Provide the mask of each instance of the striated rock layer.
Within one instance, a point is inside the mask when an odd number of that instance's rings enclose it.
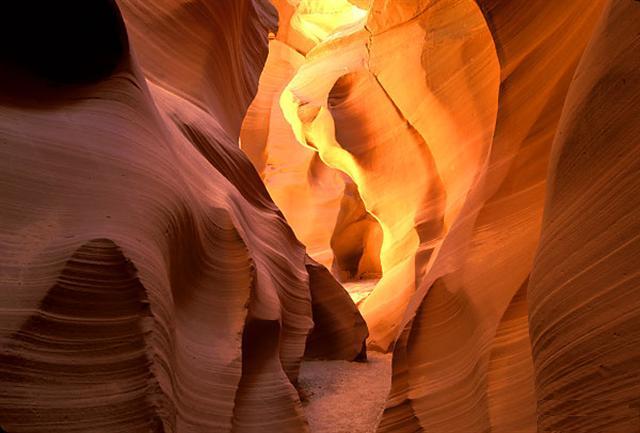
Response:
[[[526,288],[540,231],[549,153],[566,94],[577,64],[601,10],[603,2],[535,2],[493,1],[479,3],[493,39],[500,64],[500,82],[495,130],[476,179],[466,195],[462,209],[445,234],[436,256],[426,270],[404,318],[406,326],[395,347],[393,388],[379,430],[383,432],[405,432],[536,431],[534,372],[528,335]]]
[[[585,428],[579,421],[554,424],[563,408],[574,405],[578,412],[605,408],[552,397],[563,390],[559,372],[570,359],[557,359],[536,336],[541,332],[560,351],[549,322],[555,311],[572,311],[558,289],[552,289],[561,306],[534,294],[581,272],[575,263],[572,271],[561,269],[561,257],[577,247],[566,242],[552,254],[544,253],[545,243],[560,242],[558,227],[548,239],[543,235],[538,264],[533,265],[540,238],[551,150],[563,110],[571,110],[567,96],[575,73],[574,89],[593,77],[595,68],[575,71],[607,1],[400,1],[323,2],[274,2],[283,20],[262,76],[258,95],[243,126],[243,147],[259,169],[268,189],[281,201],[295,231],[300,231],[323,260],[333,259],[333,272],[346,279],[363,275],[361,264],[376,264],[372,239],[378,239],[380,280],[359,307],[370,329],[369,347],[394,352],[393,387],[378,431],[387,432],[560,431]],[[317,181],[319,172],[331,177],[340,172],[345,185],[337,218],[332,214],[340,187]],[[590,214],[565,198],[556,206],[558,214],[577,212],[597,225],[599,209]],[[588,176],[591,160],[585,160],[581,169],[571,165],[550,175],[583,185],[571,173],[579,170]],[[621,74],[635,90],[632,74],[636,65],[630,62]],[[632,123],[632,109],[624,119],[601,103],[616,121]],[[611,343],[624,362],[633,363],[637,360],[622,355],[621,345]],[[590,125],[593,110],[574,114]],[[308,207],[285,201],[294,193]],[[632,232],[632,226],[611,229],[611,233]],[[283,117],[290,125],[298,146],[282,123]],[[595,137],[610,126],[593,125]],[[630,0],[619,3],[630,9],[639,7]],[[632,53],[635,47],[622,45],[618,51]],[[625,38],[617,34],[605,34],[611,41]],[[626,380],[614,376],[609,383],[621,384]],[[613,92],[598,90],[613,102]],[[559,268],[556,279],[545,270]],[[326,255],[329,233],[332,258]],[[310,223],[320,213],[322,225]],[[373,225],[354,223],[373,218]],[[530,274],[532,287],[533,305],[529,299]],[[575,382],[588,380],[576,372]],[[607,401],[626,401],[621,395]],[[624,132],[634,136],[634,125]],[[632,385],[626,395],[637,395]],[[598,297],[607,291],[598,286]],[[536,343],[546,349],[538,354]],[[606,425],[594,423],[594,431]],[[626,21],[631,29],[631,12]]]
[[[381,278],[371,296],[360,305],[371,332],[370,345],[387,351],[401,329],[404,312],[445,231],[460,212],[469,188],[480,176],[495,124],[500,69],[491,34],[476,3],[453,1],[420,6],[419,10],[402,12],[400,6],[388,2],[371,4],[369,12],[341,0],[328,2],[302,1],[292,13],[290,4],[275,3],[285,20],[276,36],[277,48],[272,53],[263,73],[260,86],[269,97],[269,105],[258,96],[252,108],[271,116],[268,124],[254,121],[251,108],[243,127],[243,146],[259,169],[264,166],[263,178],[270,191],[287,195],[291,192],[268,173],[269,163],[276,166],[283,155],[308,154],[299,164],[288,159],[283,170],[303,198],[310,193],[316,202],[325,197],[339,197],[340,189],[320,180],[320,174],[341,173],[345,183],[341,200],[336,217],[327,212],[326,199],[318,238],[303,237],[318,246],[310,251],[326,251],[328,242],[333,256],[333,271],[342,279]],[[314,207],[301,206],[290,211],[284,202],[285,215],[301,215],[291,223],[297,232],[308,232]],[[299,146],[280,130],[282,116],[290,124]],[[295,52],[295,63],[281,52]],[[258,148],[249,137],[260,137]],[[319,260],[328,260],[327,254],[320,254]],[[299,185],[312,185],[303,191]],[[467,59],[468,51],[477,55]]]
[[[296,387],[302,359],[365,360],[366,347],[393,354],[391,389],[377,429],[380,433],[557,432],[636,432],[640,426],[640,321],[638,317],[640,111],[639,2],[632,0],[273,0],[120,0],[38,5],[23,2],[2,7],[0,86],[0,425],[11,432],[309,432]],[[358,310],[338,279],[358,291]]]
[[[23,3],[3,7],[2,41],[9,46],[0,66],[0,178],[2,187],[0,231],[0,425],[9,432],[265,432],[302,432],[308,430],[295,386],[303,354],[350,360],[364,356],[365,324],[346,293],[323,267],[310,261],[237,144],[241,119],[256,88],[259,72],[266,55],[267,30],[275,27],[273,11],[265,4],[252,1],[141,2],[126,0],[119,2],[125,20],[112,0],[34,6]],[[82,22],[74,20],[77,13],[84,13]]]
[[[392,391],[378,431],[385,432],[514,432],[539,432],[636,431],[640,422],[638,413],[637,328],[634,258],[640,250],[633,242],[637,229],[637,205],[631,197],[637,195],[637,119],[638,63],[628,55],[637,50],[638,3],[630,0],[619,2],[479,2],[495,41],[502,70],[496,127],[483,181],[469,191],[462,218],[452,224],[405,315],[405,327],[394,348],[394,373]],[[605,5],[604,22],[594,29]],[[546,216],[540,237],[543,208]]]
[[[609,3],[579,66],[567,98],[553,148],[547,199],[540,243],[534,264],[529,287],[530,330],[536,375],[539,431],[585,432],[636,432],[640,427],[640,277],[640,93],[640,3],[630,0]]]

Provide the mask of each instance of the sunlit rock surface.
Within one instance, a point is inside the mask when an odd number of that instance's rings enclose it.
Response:
[[[565,97],[577,64],[602,8],[602,2],[523,2],[505,1],[482,5],[485,16],[492,33],[500,63],[501,77],[495,132],[479,179],[469,191],[458,219],[452,223],[405,316],[403,336],[393,351],[402,355],[394,365],[394,386],[380,428],[384,432],[423,431],[444,432],[495,431],[536,431],[534,375],[527,341],[518,342],[527,331],[522,295],[513,299],[527,283],[540,232],[549,154]]]
[[[279,30],[269,42],[269,54],[260,81],[259,90],[245,117],[241,135],[241,146],[255,165],[274,200],[314,259],[333,269],[335,275],[344,280],[380,278],[380,248],[382,233],[376,220],[366,211],[359,194],[357,185],[344,173],[324,163],[314,147],[302,146],[286,117],[287,106],[280,100],[285,88],[305,62],[305,56],[330,41],[363,29],[368,11],[351,5],[347,0],[316,1],[309,0],[298,3],[295,8],[286,1],[274,2],[280,14]],[[337,88],[333,96],[336,101],[346,94],[347,89],[341,92]]]
[[[369,1],[352,2],[350,25],[344,21],[348,5],[334,1],[335,27],[317,25],[319,14],[331,15],[323,2],[276,2],[281,18],[277,49],[271,51],[258,90],[268,89],[270,108],[260,107],[277,121],[257,127],[246,117],[243,131],[261,131],[261,140],[242,144],[258,165],[270,160],[273,168],[287,173],[286,183],[262,173],[265,183],[292,222],[293,229],[304,236],[325,263],[332,258],[332,271],[351,288],[370,330],[369,347],[394,351],[393,387],[378,431],[389,432],[554,431],[555,423],[539,423],[536,417],[570,401],[570,396],[554,405],[542,392],[555,393],[556,375],[541,387],[540,379],[552,367],[539,367],[539,354],[532,354],[528,311],[538,311],[528,300],[529,279],[539,241],[550,167],[551,150],[574,74],[607,1]],[[341,186],[335,183],[317,183],[318,173],[334,173],[335,169],[344,176],[343,198],[357,194],[371,223],[345,235],[341,218],[325,221],[335,209],[335,201],[320,203],[327,196],[336,197]],[[370,233],[380,232],[379,271],[370,294],[362,291],[361,272],[344,273],[344,251],[360,252],[356,259],[371,263]],[[314,206],[296,206],[286,189],[288,184],[297,187],[299,201]],[[550,279],[539,270],[532,284]],[[296,142],[282,124],[282,116],[291,126]],[[310,216],[321,214],[324,224],[315,224]],[[567,198],[558,205],[560,212],[571,205]],[[637,10],[639,4],[627,0],[625,8]],[[271,66],[270,59],[281,60],[280,69]],[[565,423],[578,432],[585,425]],[[572,272],[559,271],[559,277],[568,279]],[[369,11],[365,22],[361,19],[360,9]],[[590,161],[580,169],[588,176]],[[626,395],[640,396],[633,386]],[[620,76],[633,74],[632,64]],[[543,263],[561,263],[542,256]],[[636,360],[622,355],[618,362]],[[288,155],[307,155],[300,161]],[[282,49],[296,54],[285,58]],[[346,214],[344,198],[339,213]],[[624,347],[611,343],[621,354]],[[602,406],[585,404],[593,411]],[[638,88],[629,75],[631,89]],[[605,425],[594,423],[594,432]],[[633,124],[625,132],[632,137]],[[577,74],[573,86],[581,85]]]
[[[0,425],[10,432],[312,432],[344,429],[346,413],[354,417],[353,425],[383,433],[637,432],[640,427],[639,283],[640,111],[640,2],[633,0],[160,0],[96,0],[92,3],[2,6],[1,37],[7,48],[0,61]],[[392,371],[343,361],[366,361],[366,348],[392,355]],[[309,359],[309,383],[298,384],[302,359]],[[357,388],[321,389],[324,382]],[[343,378],[351,370],[368,379]]]
[[[461,209],[468,190],[478,179],[491,142],[497,109],[500,67],[491,35],[478,6],[471,2],[441,2],[436,7],[422,8],[398,23],[378,16],[398,16],[385,6],[374,3],[366,21],[359,7],[339,1],[330,2],[339,17],[351,16],[352,23],[337,22],[331,34],[317,32],[307,18],[325,12],[328,5],[322,2],[301,2],[289,22],[282,21],[262,77],[260,89],[243,126],[243,147],[260,169],[266,163],[262,176],[267,187],[303,241],[307,240],[311,255],[329,266],[333,254],[333,271],[344,281],[383,277],[361,308],[371,330],[370,345],[387,350],[399,332],[405,309],[442,236]],[[290,35],[303,34],[316,44],[300,54],[299,39]],[[268,114],[259,126],[250,113],[261,109]],[[280,180],[271,174],[269,164],[280,171]],[[270,95],[269,106],[259,98],[262,93]],[[260,130],[260,141],[248,139]],[[292,128],[282,130],[282,117]],[[466,51],[476,53],[472,60],[465,57]],[[280,6],[282,18],[290,5]],[[283,49],[297,55],[283,57]],[[292,189],[299,193],[291,203]],[[298,161],[293,155],[307,155]],[[320,214],[320,225],[313,219]]]

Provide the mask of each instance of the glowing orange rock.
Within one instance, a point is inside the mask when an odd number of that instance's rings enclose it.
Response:
[[[529,275],[539,235],[549,152],[571,77],[602,8],[602,2],[578,2],[566,3],[497,1],[482,6],[500,59],[501,81],[495,132],[482,170],[466,196],[464,206],[448,230],[432,264],[427,270],[404,319],[407,325],[394,350],[394,385],[380,428],[380,432],[425,431],[441,432],[498,431],[535,431],[533,374],[525,331],[526,322],[522,289]],[[516,371],[504,363],[505,356],[522,366]],[[512,405],[516,400],[528,406],[514,411]]]
[[[461,208],[468,189],[476,181],[489,148],[497,107],[499,65],[491,36],[478,7],[472,1],[448,3],[435,8],[423,8],[401,29],[385,28],[394,24],[377,18],[377,3],[369,13],[344,1],[329,2],[301,2],[293,12],[287,4],[277,4],[286,20],[272,44],[274,64],[267,63],[254,107],[271,116],[269,126],[260,127],[251,112],[245,121],[243,146],[259,167],[269,167],[263,174],[266,185],[300,237],[310,245],[311,254],[327,265],[333,257],[334,271],[346,279],[365,276],[383,276],[370,297],[360,306],[371,331],[370,344],[386,350],[398,334],[406,307],[444,232]],[[341,191],[342,183],[315,182],[315,173],[326,173],[335,179],[335,169],[349,176],[339,215],[350,215],[345,219],[335,219],[336,201]],[[304,36],[315,44],[292,62],[290,54],[283,58],[280,39],[292,48],[293,33]],[[465,30],[451,38],[442,23],[466,22]],[[278,75],[277,59],[286,59],[291,66],[275,86],[273,76]],[[282,114],[289,123],[301,148],[281,128]],[[353,202],[363,213],[348,212],[350,188],[360,198]],[[285,172],[291,188],[271,176],[268,170]],[[310,217],[310,207],[315,214],[326,215],[321,225]],[[270,95],[268,105],[259,97],[263,86]],[[263,131],[258,144],[249,137],[259,128]],[[470,61],[463,56],[468,50],[480,53]],[[475,71],[471,73],[450,74],[455,69]],[[272,101],[279,95],[279,108]],[[441,45],[449,51],[440,53]],[[453,45],[445,45],[450,37]]]
[[[315,1],[304,0],[294,8],[288,2],[276,2],[280,15],[279,31],[270,42],[269,56],[260,80],[258,94],[249,109],[242,128],[241,146],[259,171],[271,195],[314,259],[329,267],[333,264],[335,272],[345,279],[380,275],[379,255],[380,236],[375,221],[365,212],[359,212],[361,201],[351,181],[345,175],[323,163],[314,148],[300,146],[280,106],[280,95],[303,63],[307,53],[326,40],[338,37],[342,33],[348,33],[355,26],[361,28],[366,18],[366,11],[353,7],[347,0]],[[359,238],[355,243],[346,239]]]
[[[636,432],[640,392],[639,243],[640,101],[639,6],[635,0],[273,0],[273,5],[260,0],[119,0],[124,22],[114,1],[96,0],[81,8],[86,21],[73,21],[69,5],[32,6],[22,1],[1,9],[12,25],[0,26],[2,41],[10,41],[0,65],[0,423],[10,431],[308,432],[296,386],[302,358],[364,360],[368,348],[393,352],[392,388],[378,427],[379,433],[435,433],[568,431],[583,432]],[[352,291],[362,315],[332,273]]]
[[[395,343],[393,388],[379,431],[536,431],[534,369],[529,338],[526,290],[539,237],[550,149],[570,82],[604,2],[551,3],[547,2],[434,2],[372,1],[365,27],[357,20],[343,32],[323,33],[313,26],[298,25],[298,31],[317,43],[305,55],[280,97],[280,107],[300,143],[317,152],[323,163],[350,176],[365,208],[381,226],[383,239],[380,255],[382,279],[360,307],[370,328],[370,346],[385,349]],[[362,238],[346,237],[341,243],[363,248]],[[306,14],[315,5],[305,4]]]

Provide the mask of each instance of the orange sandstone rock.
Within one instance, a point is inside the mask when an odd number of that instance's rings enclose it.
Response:
[[[542,232],[529,287],[530,331],[535,368],[539,431],[588,432],[635,432],[640,426],[640,350],[639,285],[640,253],[640,103],[640,40],[638,33],[640,18],[640,4],[634,0],[610,1],[577,70],[567,98],[553,147]]]

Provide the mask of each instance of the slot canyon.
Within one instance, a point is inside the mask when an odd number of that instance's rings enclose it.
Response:
[[[0,5],[0,433],[640,433],[640,0],[68,0],[44,2],[21,0]]]

